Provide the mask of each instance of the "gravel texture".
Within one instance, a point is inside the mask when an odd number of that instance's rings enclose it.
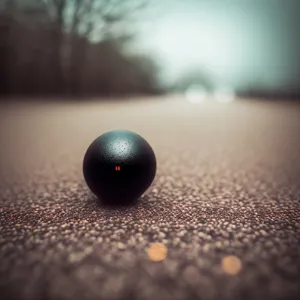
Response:
[[[250,299],[299,299],[300,263],[300,103],[283,102],[243,101],[225,104],[210,103],[193,105],[174,97],[169,99],[144,99],[140,101],[65,103],[42,103],[14,102],[0,105],[0,298],[4,300],[112,300],[117,299],[170,300],[201,299],[205,300]],[[82,160],[87,147],[100,134],[113,129],[129,129],[145,137],[156,153],[158,168],[154,183],[135,205],[128,207],[108,207],[96,199],[87,188],[82,175]],[[168,255],[162,263],[149,261],[146,250],[153,242],[163,243],[168,248]],[[240,273],[234,276],[225,274],[220,263],[227,254],[237,256],[243,265]]]

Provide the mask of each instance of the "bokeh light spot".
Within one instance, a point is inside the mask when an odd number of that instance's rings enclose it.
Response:
[[[229,87],[220,87],[214,92],[214,96],[215,100],[221,103],[229,103],[234,101],[236,96],[235,93],[234,89],[233,89]]]
[[[222,269],[226,274],[231,275],[236,275],[241,271],[242,267],[242,263],[240,259],[238,257],[234,256],[227,256],[223,258],[222,263]]]
[[[185,92],[185,97],[188,102],[193,103],[202,103],[206,101],[208,99],[209,95],[208,91],[201,85],[197,85],[199,84],[195,85],[191,85]]]
[[[159,243],[154,243],[147,249],[147,253],[148,257],[150,260],[155,262],[162,261],[167,257],[167,253],[168,251],[166,247],[163,244]]]

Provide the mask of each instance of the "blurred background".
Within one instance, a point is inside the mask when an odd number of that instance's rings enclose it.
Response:
[[[300,0],[163,0],[0,0],[0,92],[2,100],[17,96],[39,97],[43,96],[80,99],[89,96],[105,97],[143,95],[176,94],[185,94],[188,100],[201,102],[210,94],[221,101],[230,101],[236,95],[242,95],[267,98],[298,97],[300,93],[300,41],[299,37],[300,19]]]

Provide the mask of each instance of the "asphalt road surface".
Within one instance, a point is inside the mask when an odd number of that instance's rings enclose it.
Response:
[[[47,102],[39,103],[20,101],[0,105],[0,298],[4,300],[112,300],[117,299],[170,300],[201,299],[205,300],[236,299],[299,299],[300,261],[300,102],[242,100],[231,103],[213,103],[191,104],[178,97],[158,99],[145,99],[138,101],[91,101],[72,103]],[[154,183],[136,205],[128,207],[106,207],[92,195],[85,184],[82,173],[82,158],[90,143],[99,135],[112,129],[128,129],[138,133],[148,140],[157,155],[158,169]],[[164,244],[168,251],[164,261],[154,262],[147,256],[147,247],[156,242]],[[230,274],[222,266],[223,258],[234,255],[242,267]]]

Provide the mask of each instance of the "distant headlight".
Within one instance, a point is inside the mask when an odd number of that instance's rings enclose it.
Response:
[[[229,103],[234,101],[236,97],[234,89],[233,89],[229,87],[220,87],[222,88],[218,88],[214,93],[214,99],[219,102],[224,103]]]
[[[191,85],[185,92],[185,99],[191,103],[202,103],[208,100],[209,94],[206,88],[201,85]]]

